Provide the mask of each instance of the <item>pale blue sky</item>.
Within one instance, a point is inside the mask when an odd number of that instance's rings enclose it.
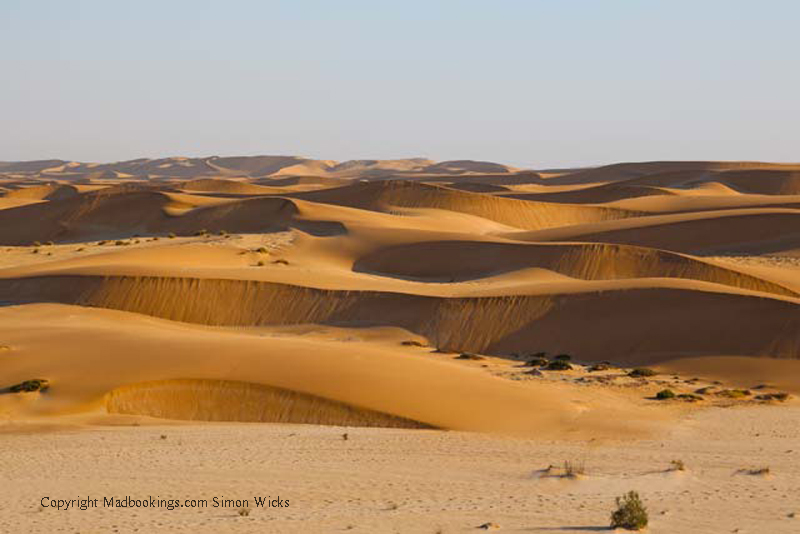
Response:
[[[564,166],[651,159],[750,159],[800,162],[800,2],[789,0],[585,0],[442,0],[132,1],[112,0],[80,1],[0,0],[0,160],[59,158],[98,161],[177,155],[295,154],[328,159],[381,158],[424,156],[436,159],[482,159],[532,167]]]

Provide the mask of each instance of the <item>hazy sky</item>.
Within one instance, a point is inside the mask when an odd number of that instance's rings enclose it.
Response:
[[[58,158],[97,161],[176,155],[294,154],[327,159],[384,158],[424,156],[434,159],[482,159],[538,168],[649,159],[748,159],[800,162],[800,2],[775,0],[540,0],[367,1],[329,0],[246,1],[116,0],[77,1],[0,0],[0,160]]]

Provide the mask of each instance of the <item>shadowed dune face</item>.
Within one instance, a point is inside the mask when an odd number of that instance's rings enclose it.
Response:
[[[571,383],[573,369],[546,384],[542,374],[522,372],[506,381],[512,361],[533,353],[570,354],[574,365],[605,360],[627,365],[744,357],[748,366],[778,367],[775,359],[800,360],[800,166],[742,162],[660,162],[626,163],[591,169],[534,172],[473,160],[436,163],[425,159],[332,161],[283,156],[142,159],[108,164],[56,161],[0,164],[0,303],[0,350],[8,376],[18,381],[40,377],[53,382],[48,394],[0,398],[0,413],[57,413],[62,408],[191,420],[279,422],[495,431],[526,435],[556,435],[582,427],[605,430],[609,412],[640,430],[647,418],[623,391]],[[456,360],[451,352],[471,352],[485,359]],[[100,339],[102,351],[89,350]]]
[[[252,383],[217,380],[201,380],[184,379],[139,383],[115,389],[106,395],[104,401],[106,409],[109,413],[140,415],[170,419],[209,421],[270,422],[278,423],[315,424],[361,427],[432,428],[431,426],[404,418],[352,406],[343,403],[293,391]]]
[[[771,195],[795,195],[800,194],[800,170],[789,171],[771,170],[751,170],[747,171],[729,171],[718,175],[719,181],[743,193],[747,193]]]

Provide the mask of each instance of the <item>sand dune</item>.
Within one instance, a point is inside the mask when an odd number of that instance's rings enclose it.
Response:
[[[617,209],[587,206],[551,205],[454,190],[439,186],[399,181],[359,183],[342,187],[292,195],[298,198],[371,210],[391,212],[393,208],[431,208],[465,213],[521,229],[538,229],[592,222],[620,219],[636,215],[636,213]]]
[[[207,325],[248,326],[317,323],[346,325],[397,326],[419,334],[445,350],[509,354],[522,351],[570,352],[587,361],[604,359],[609,346],[614,346],[614,359],[627,362],[647,362],[662,355],[731,354],[790,357],[800,349],[800,300],[694,281],[660,281],[645,278],[636,284],[598,283],[594,285],[542,288],[535,294],[449,298],[369,291],[332,291],[255,281],[145,277],[51,276],[0,280],[0,300],[23,302],[56,302],[117,309],[173,320]],[[617,309],[614,315],[603,314],[602,309]],[[660,304],[654,311],[649,304],[654,301]],[[592,334],[575,337],[576,331]]]
[[[664,277],[693,279],[764,292],[773,292],[779,295],[799,297],[794,291],[746,274],[716,266],[691,257],[664,251],[624,245],[596,244],[528,244],[463,241],[424,242],[385,248],[360,259],[355,264],[355,269],[387,275],[437,280],[482,278],[494,274],[526,268],[539,268],[552,270],[570,277],[591,280],[608,280],[630,278]]]
[[[643,365],[691,358],[744,357],[768,370],[775,358],[796,359],[800,356],[800,283],[791,263],[769,267],[689,255],[747,254],[761,259],[800,250],[797,166],[738,162],[649,162],[554,173],[525,171],[491,163],[467,161],[435,162],[426,159],[330,161],[287,156],[142,159],[108,164],[57,161],[3,165],[4,209],[0,210],[0,301],[14,305],[1,308],[0,345],[11,347],[10,381],[40,376],[53,380],[53,394],[37,405],[36,397],[0,397],[6,415],[95,411],[167,418],[464,429],[528,434],[573,432],[577,421],[603,432],[599,407],[640,420],[640,406],[623,391],[596,389],[587,394],[565,376],[564,380],[505,379],[519,353],[570,353],[576,361]],[[125,361],[80,352],[89,339],[113,353],[119,343],[115,335],[123,338]],[[570,402],[552,402],[547,414],[531,415],[531,406],[566,395],[586,403],[580,411]],[[483,354],[487,360],[454,361],[455,354],[430,352],[433,348]],[[173,337],[178,356],[163,348],[144,359],[139,354]],[[409,399],[422,380],[430,390],[420,399]],[[64,345],[73,356],[68,365],[53,348]],[[45,323],[54,333],[36,341]],[[355,348],[341,339],[358,339]]]
[[[678,173],[687,172],[693,174],[697,172],[731,170],[800,170],[800,164],[782,164],[759,162],[684,161],[653,161],[655,162],[621,163],[580,170],[571,173],[559,175],[556,180],[561,183],[584,183],[628,180],[647,175],[666,173]]]
[[[183,183],[178,186],[185,191],[198,192],[225,193],[240,195],[258,195],[279,194],[282,190],[275,187],[271,187],[243,182],[221,179],[206,178],[191,180]]]
[[[109,188],[46,204],[36,204],[3,210],[0,214],[0,242],[7,244],[27,244],[37,241],[71,241],[122,238],[137,234],[164,234],[172,232],[182,235],[189,235],[203,230],[218,232],[222,230],[240,232],[262,232],[283,230],[294,224],[310,232],[340,232],[341,225],[337,223],[294,221],[299,210],[292,200],[276,197],[246,199],[235,202],[219,202],[212,199],[199,203],[196,197],[175,195],[152,190],[118,190]],[[33,221],[25,226],[23,221]]]
[[[665,249],[680,252],[709,254],[730,251],[760,253],[765,253],[797,248],[800,244],[800,211],[790,209],[765,208],[761,209],[736,209],[644,217],[559,228],[539,231],[508,234],[508,238],[530,241],[584,241],[614,243]]]
[[[259,414],[295,422],[312,421],[340,424],[387,424],[391,426],[420,426],[410,420],[441,428],[498,431],[522,435],[554,435],[567,431],[606,434],[650,431],[661,418],[653,419],[646,408],[626,403],[626,394],[602,394],[595,409],[587,410],[556,394],[565,386],[540,384],[533,388],[492,377],[472,366],[455,364],[402,347],[399,343],[329,340],[307,336],[265,335],[264,331],[211,329],[107,310],[46,305],[0,308],[0,334],[13,350],[6,377],[13,381],[46,368],[52,383],[49,395],[32,400],[26,411],[41,414],[69,414],[77,411],[111,409],[116,412],[177,416],[211,420]],[[593,394],[575,386],[567,387],[574,399],[587,399]],[[15,399],[0,395],[0,409],[15,409]],[[628,419],[624,425],[606,418],[608,412]],[[49,336],[58,338],[58,351],[50,348]],[[242,395],[238,403],[233,399],[216,403],[224,396]],[[510,417],[497,419],[497,411],[506,411]],[[83,342],[88,336],[95,341],[90,348]],[[248,408],[245,398],[260,404]],[[44,326],[49,335],[40,335]]]
[[[79,194],[78,188],[70,185],[56,184],[49,184],[47,185],[25,187],[9,191],[3,196],[4,198],[15,199],[48,200],[56,200],[73,197]]]

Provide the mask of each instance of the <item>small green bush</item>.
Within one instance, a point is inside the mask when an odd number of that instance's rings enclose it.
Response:
[[[661,400],[674,399],[676,396],[674,392],[669,389],[665,389],[660,391],[656,394],[656,399]]]
[[[637,492],[631,491],[621,497],[616,498],[617,509],[611,514],[611,528],[622,528],[628,530],[640,530],[646,527],[649,521],[647,511],[640,498]]]
[[[176,236],[177,235],[171,232],[166,236],[170,239],[174,239]]]

